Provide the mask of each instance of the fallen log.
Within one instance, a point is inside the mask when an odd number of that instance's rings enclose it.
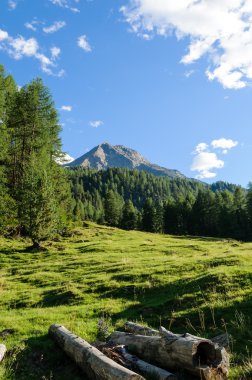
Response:
[[[79,337],[78,337],[69,331],[63,326],[55,324],[50,326],[49,331],[49,335],[53,338],[69,357],[73,359],[79,367],[83,370],[90,380],[139,380],[144,380],[143,377],[118,364],[107,357],[97,349]]]
[[[147,327],[145,327],[136,323],[127,321],[124,326],[125,331],[129,332],[133,334],[151,336],[159,336],[160,334],[161,333],[157,330],[152,329]],[[232,336],[226,333],[219,335],[210,339],[208,339],[222,347],[226,348],[229,347],[231,342],[232,342]],[[198,339],[198,336],[194,338]]]
[[[143,326],[132,322],[127,321],[124,326],[125,331],[129,332],[133,334],[151,336],[159,336],[159,331],[146,327]]]
[[[221,335],[220,335],[210,339],[212,340],[212,341],[217,344],[221,347],[228,348],[230,347],[230,343],[232,342],[232,336],[226,333]]]
[[[165,370],[153,365],[146,362],[140,359],[136,356],[131,354],[126,350],[125,346],[118,346],[114,348],[114,349],[130,364],[132,368],[138,371],[144,375],[151,377],[151,376],[157,380],[176,380],[177,378],[175,375]]]
[[[0,363],[2,361],[4,357],[7,350],[5,345],[1,344],[0,345]]]
[[[127,346],[128,350],[148,362],[159,365],[163,368],[170,370],[182,368],[202,379],[207,380],[223,380],[227,378],[229,365],[229,358],[225,349],[220,347],[207,339],[198,338],[194,337],[189,334],[177,335],[171,333],[162,328],[160,332],[161,336],[148,336],[136,335],[128,333],[116,332],[112,333],[110,340],[111,344],[123,345]]]

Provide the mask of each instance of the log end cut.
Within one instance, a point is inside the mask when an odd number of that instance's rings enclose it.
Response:
[[[228,375],[229,363],[229,356],[226,350],[218,345],[210,341],[206,340],[207,341],[198,341],[194,346],[193,362],[193,366],[200,369],[203,379],[207,380],[211,380],[213,379],[218,380],[222,380],[226,379]]]
[[[5,345],[1,344],[0,345],[0,363],[2,361],[4,357],[7,350]]]

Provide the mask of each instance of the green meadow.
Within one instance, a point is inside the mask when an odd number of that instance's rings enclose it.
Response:
[[[188,332],[206,337],[212,337],[225,332],[233,336],[230,344],[231,366],[230,379],[252,379],[252,322],[250,317],[252,308],[252,243],[244,243],[232,240],[215,239],[196,237],[173,236],[132,231],[129,232],[88,223],[81,227],[75,227],[68,235],[44,243],[46,251],[33,253],[26,249],[32,243],[24,239],[0,239],[0,342],[6,344],[9,352],[5,360],[0,366],[0,378],[16,380],[75,380],[84,379],[83,375],[50,339],[46,333],[51,323],[60,323],[90,342],[103,338],[111,331],[121,328],[126,320],[136,321],[154,327],[161,325],[175,332]],[[1,336],[3,329],[15,329],[14,333],[5,337]]]

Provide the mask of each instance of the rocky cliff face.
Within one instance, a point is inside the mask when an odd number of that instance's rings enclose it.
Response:
[[[108,168],[118,167],[121,168],[125,168],[143,170],[159,176],[166,176],[174,178],[175,177],[186,178],[179,171],[165,168],[159,166],[151,163],[135,150],[119,145],[114,146],[107,143],[103,143],[89,151],[89,152],[78,158],[66,166],[73,167],[77,167],[79,166],[87,168],[92,168],[100,170],[104,170]]]

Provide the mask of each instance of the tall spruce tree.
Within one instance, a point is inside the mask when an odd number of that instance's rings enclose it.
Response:
[[[21,231],[30,236],[34,244],[38,246],[41,240],[51,236],[62,228],[67,217],[67,210],[70,206],[70,191],[68,185],[61,168],[56,164],[55,159],[59,156],[61,149],[61,144],[59,136],[60,128],[56,111],[50,94],[47,88],[43,85],[42,80],[37,79],[21,89],[16,95],[11,107],[12,116],[7,122],[10,138],[10,159],[9,180],[12,195],[17,203],[19,225]]]
[[[112,190],[109,190],[106,194],[104,204],[105,222],[110,226],[118,226],[121,220],[122,214],[123,202],[121,198],[118,193]]]
[[[4,75],[4,70],[3,66],[0,66],[0,233],[7,233],[15,227],[16,221],[16,209],[14,200],[10,196],[7,184],[7,169],[9,157],[8,156],[9,139],[6,124],[8,117],[8,104],[10,104],[10,95],[8,91],[6,91],[6,79]]]
[[[151,232],[155,232],[155,223],[156,211],[151,198],[147,198],[143,208],[142,227],[144,231]]]
[[[123,210],[122,216],[121,227],[127,230],[133,230],[137,228],[137,211],[134,206],[131,200],[127,200],[124,205]]]

